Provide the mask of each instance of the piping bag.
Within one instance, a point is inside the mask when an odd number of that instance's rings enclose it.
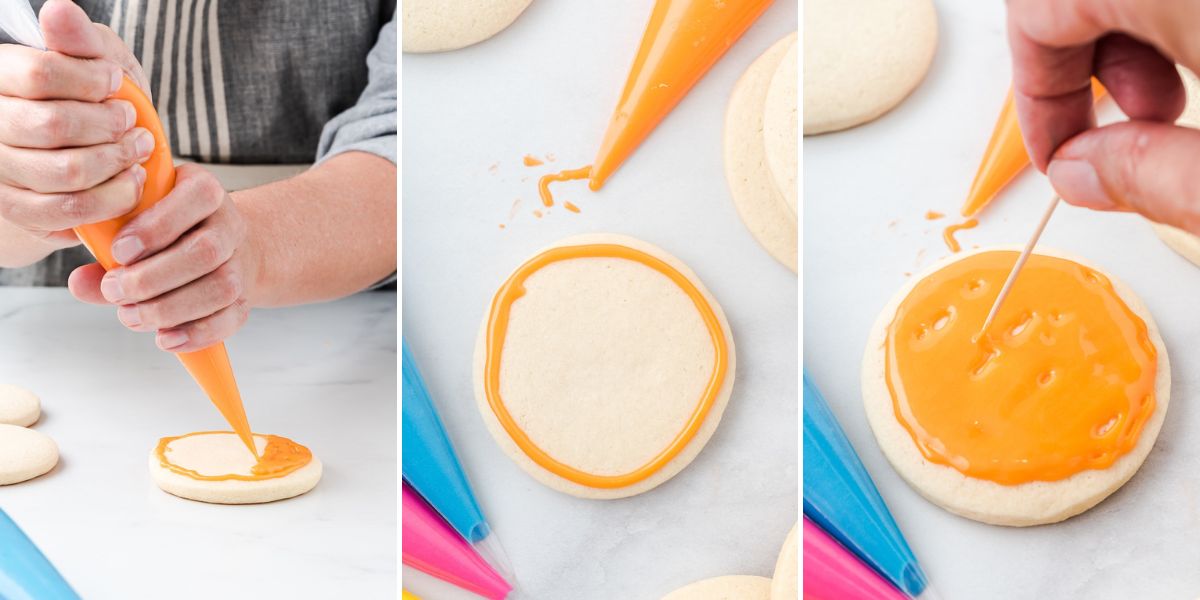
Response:
[[[80,598],[41,552],[4,511],[0,508],[0,598],[8,600],[76,600]]]
[[[546,176],[539,185],[543,202],[547,207],[554,204],[546,186],[549,182],[588,178],[591,191],[598,191],[609,177],[687,94],[695,85],[771,4],[774,0],[657,0],[646,28],[623,90],[591,166]]]
[[[1013,91],[1010,86],[1005,102],[965,201],[960,211],[963,217],[970,218],[979,213],[1018,173],[1032,163],[1025,148],[1016,113]],[[1105,93],[1103,86],[1094,77],[1091,82],[1094,101],[1098,101]]]
[[[803,453],[804,461],[803,514],[829,534],[897,588],[910,596],[924,600],[939,597],[932,588],[869,475],[822,396],[805,372],[803,378]]]
[[[148,97],[126,76],[119,90],[111,97],[131,102],[137,115],[135,126],[145,128],[153,135],[155,147],[144,165],[146,176],[141,199],[133,211],[121,217],[75,228],[75,233],[106,271],[121,266],[111,255],[111,244],[118,231],[133,218],[160,200],[172,190],[175,182],[175,171],[168,142],[158,116]],[[203,350],[175,354],[250,451],[257,456],[249,424],[224,344],[218,343]],[[19,43],[45,51],[45,43],[36,16],[26,0],[0,0],[0,27]]]
[[[402,491],[402,563],[492,600],[504,600],[513,589],[500,575],[405,482]]]
[[[803,520],[803,544],[804,600],[907,600],[906,596],[881,577],[805,516]]]
[[[485,519],[432,401],[406,340],[402,340],[402,472],[404,481],[411,486],[482,556],[498,569],[509,582],[513,580],[512,570],[501,545]]]

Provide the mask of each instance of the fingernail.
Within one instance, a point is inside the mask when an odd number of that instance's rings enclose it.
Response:
[[[123,72],[119,69],[114,69],[111,74],[110,94],[115,94],[120,88],[123,82]]]
[[[118,276],[115,276],[110,273],[103,277],[100,285],[102,294],[105,298],[111,302],[118,302],[124,299],[124,293]]]
[[[137,114],[132,103],[126,102],[120,102],[123,106],[125,114],[125,131],[132,129],[136,123]]]
[[[112,245],[112,254],[114,259],[121,264],[126,265],[137,259],[146,248],[139,238],[133,235],[129,235],[118,238]]]
[[[120,321],[128,327],[137,327],[141,325],[142,321],[140,317],[140,313],[136,305],[123,305],[118,308],[117,316]]]
[[[160,347],[165,350],[169,350],[180,347],[188,342],[189,338],[187,334],[182,331],[176,330],[159,332],[158,341]]]
[[[1070,204],[1100,210],[1108,210],[1116,208],[1116,204],[1105,189],[1092,165],[1084,160],[1058,159],[1051,162],[1047,170],[1047,175],[1051,184],[1059,195]]]
[[[135,149],[140,160],[141,159],[148,158],[155,145],[154,139],[148,130],[141,130],[137,135],[135,142]]]
[[[146,172],[144,167],[139,164],[136,164],[131,167],[131,172],[139,189],[140,190],[144,185],[146,178]]]

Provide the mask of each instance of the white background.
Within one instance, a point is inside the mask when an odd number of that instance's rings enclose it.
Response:
[[[949,599],[1098,598],[1194,598],[1200,591],[1200,417],[1194,404],[1200,384],[1195,352],[1200,333],[1200,270],[1164,247],[1141,218],[1059,206],[1043,237],[1043,244],[1084,257],[1130,285],[1145,300],[1161,329],[1169,352],[1174,380],[1170,405],[1157,445],[1137,475],[1123,488],[1091,511],[1060,524],[1023,529],[987,526],[949,514],[921,498],[900,479],[881,454],[865,418],[860,395],[859,369],[870,324],[907,276],[947,254],[940,229],[956,218],[1003,102],[1011,72],[1005,36],[1003,2],[937,2],[940,42],[929,76],[906,102],[874,123],[843,132],[804,139],[805,364],[830,403],[935,586]],[[1029,169],[982,215],[980,227],[959,234],[963,246],[1025,243],[1052,192],[1044,177]],[[923,218],[930,208],[950,217],[930,223]]]
[[[694,580],[729,574],[771,575],[779,548],[797,516],[797,304],[795,275],[771,259],[756,243],[737,217],[723,174],[721,139],[726,102],[736,79],[762,51],[796,27],[796,3],[777,1],[726,55],[598,193],[589,193],[583,181],[555,185],[557,199],[573,201],[583,212],[571,215],[559,206],[542,219],[535,218],[537,177],[543,173],[590,164],[622,87],[653,3],[647,0],[615,2],[535,2],[508,30],[477,46],[443,54],[403,56],[403,329],[484,509],[507,549],[528,597],[543,599],[653,599]],[[539,248],[568,235],[587,232],[621,232],[656,244],[688,264],[723,306],[735,338],[738,367],[733,395],[718,430],[699,457],[674,479],[646,494],[621,501],[580,500],[536,483],[501,452],[483,425],[473,397],[471,364],[474,342],[487,303],[510,271]],[[558,158],[541,169],[522,166],[525,153]],[[511,220],[508,213],[518,197],[521,202]],[[442,592],[425,600],[450,598]]]
[[[0,382],[23,385],[42,397],[43,417],[33,428],[54,438],[60,449],[60,462],[52,472],[24,483],[0,487],[0,504],[84,598],[388,598],[396,596],[396,306],[394,293],[372,292],[331,303],[297,308],[254,311],[246,327],[226,342],[250,422],[256,432],[284,435],[309,447],[323,463],[323,478],[314,490],[295,499],[259,505],[221,506],[185,500],[160,491],[150,479],[148,457],[160,437],[229,427],[175,357],[157,349],[151,335],[129,332],[117,322],[114,309],[81,304],[64,289],[0,288]]]

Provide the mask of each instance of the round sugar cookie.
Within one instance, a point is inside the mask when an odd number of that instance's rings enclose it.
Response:
[[[27,427],[35,423],[40,417],[40,401],[38,397],[27,389],[8,384],[0,384],[0,424],[6,424]]]
[[[59,456],[58,447],[52,439],[41,432],[10,424],[0,424],[0,485],[9,485],[29,480],[49,472],[57,464]]]
[[[923,79],[932,61],[937,43],[937,19],[932,0],[807,0],[804,4],[805,43],[804,52],[804,134],[810,135],[846,129],[875,119],[899,104]]]
[[[322,464],[314,454],[308,463],[298,469],[280,477],[252,480],[225,479],[221,480],[205,480],[178,473],[163,465],[158,456],[156,447],[149,455],[149,469],[155,484],[163,491],[182,498],[216,504],[246,504],[272,502],[298,496],[311,490],[316,486],[322,475]],[[174,438],[167,438],[166,455],[170,462],[180,468],[193,471],[203,476],[250,476],[256,461],[236,434],[229,432],[202,432]],[[268,436],[254,434],[254,441],[260,457],[267,448]]]
[[[678,589],[664,596],[661,600],[772,600],[771,579],[758,576],[731,575],[712,578],[698,581]]]
[[[428,53],[454,50],[475,44],[490,38],[506,28],[529,6],[532,0],[402,0],[403,24],[402,50],[407,53]]]
[[[763,134],[767,162],[776,186],[794,216],[797,208],[798,120],[797,87],[798,83],[797,44],[793,41],[772,77],[764,103]]]
[[[772,79],[789,51],[796,43],[797,34],[793,32],[773,45],[753,62],[736,84],[730,97],[725,119],[724,140],[724,165],[726,177],[736,209],[744,224],[758,242],[771,256],[794,272],[797,268],[798,231],[796,213],[778,187],[768,165],[764,135],[764,111]]]
[[[1153,230],[1167,246],[1183,257],[1200,267],[1200,237],[1174,227],[1157,223],[1152,223]]]
[[[794,524],[787,537],[778,556],[771,582],[771,591],[770,600],[795,600],[799,598],[798,589],[798,565],[799,557],[797,528]]]
[[[1088,510],[1117,490],[1133,476],[1152,449],[1164,420],[1170,400],[1171,372],[1167,352],[1155,323],[1146,306],[1125,284],[1079,258],[1041,248],[1035,253],[1070,260],[1100,273],[1110,281],[1113,289],[1130,310],[1145,323],[1148,336],[1156,351],[1157,364],[1154,382],[1156,405],[1146,422],[1134,447],[1107,468],[1084,470],[1057,481],[1034,481],[1012,485],[967,476],[954,468],[931,462],[924,457],[909,433],[897,418],[886,378],[885,365],[887,330],[899,306],[919,282],[942,268],[980,253],[995,250],[1021,251],[1020,246],[981,249],[955,254],[933,265],[923,273],[908,280],[882,310],[871,330],[863,359],[861,385],[867,417],[882,451],[899,474],[926,499],[951,512],[970,519],[996,525],[1025,526],[1059,522]]]
[[[1194,264],[1200,266],[1200,237],[1183,230],[1167,225],[1152,223],[1154,231],[1167,246]],[[1200,128],[1200,79],[1193,73],[1185,67],[1179,64],[1178,69],[1186,91],[1187,101],[1184,111],[1176,122],[1177,125],[1194,128]]]
[[[657,247],[630,237],[611,234],[589,234],[564,239],[542,250],[518,267],[486,306],[474,356],[474,386],[478,406],[487,427],[503,451],[536,480],[553,489],[583,498],[604,499],[627,497],[648,491],[676,475],[697,456],[717,428],[731,393],[736,366],[733,336],[720,306],[687,265]],[[489,344],[499,349],[488,362]]]

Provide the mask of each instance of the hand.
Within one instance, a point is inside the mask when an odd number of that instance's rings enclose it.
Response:
[[[1102,210],[1136,211],[1149,218],[1200,234],[1200,173],[1193,164],[1200,153],[1200,131],[1171,125],[1184,108],[1185,94],[1172,58],[1195,72],[1200,70],[1200,47],[1195,33],[1200,30],[1200,3],[1171,0],[1009,0],[1008,26],[1013,58],[1013,79],[1016,105],[1026,145],[1035,166],[1046,173],[1058,193],[1069,203]],[[1097,128],[1088,81],[1094,73],[1131,121]]]
[[[93,24],[82,10],[67,0],[48,0],[42,8],[40,21],[49,52],[13,45],[0,45],[0,217],[35,237],[51,242],[49,250],[79,243],[70,228],[123,215],[135,207],[146,174],[139,165],[147,159],[155,143],[149,131],[134,127],[134,108],[129,102],[111,99],[126,73],[146,89],[146,78],[133,55],[116,34],[104,26]]]
[[[195,164],[177,167],[176,187],[163,199],[130,221],[117,235],[111,248],[115,259],[124,265],[106,273],[97,263],[75,269],[67,283],[74,296],[89,303],[118,305],[118,319],[133,331],[157,331],[157,344],[161,349],[177,353],[198,350],[226,339],[245,323],[250,308],[247,299],[257,275],[256,254],[248,241],[246,223],[232,199],[210,173]]]

